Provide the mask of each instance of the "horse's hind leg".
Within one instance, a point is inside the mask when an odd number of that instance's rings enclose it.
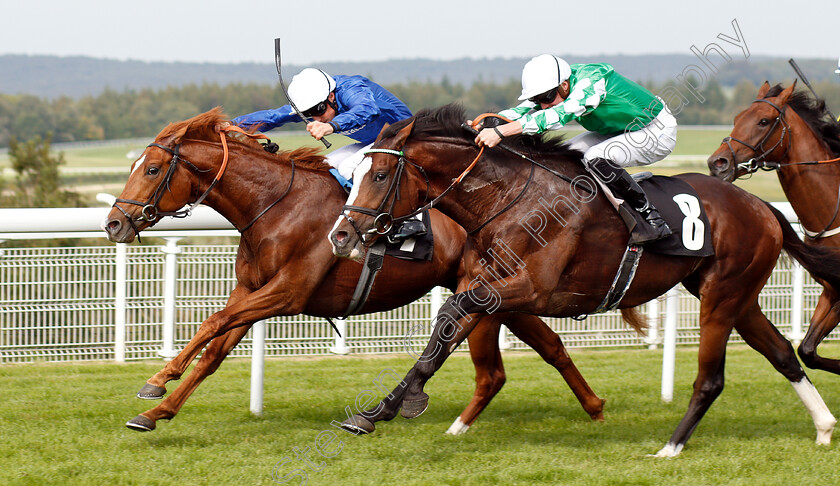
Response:
[[[209,376],[215,372],[230,352],[241,340],[247,333],[251,326],[244,326],[232,329],[225,334],[213,339],[208,345],[195,367],[170,395],[157,406],[142,413],[125,424],[133,430],[144,431],[153,431],[157,420],[173,418],[198,386]]]
[[[482,317],[477,326],[468,337],[470,354],[476,369],[476,389],[471,401],[448,430],[447,433],[455,435],[466,432],[505,383],[506,378],[498,345],[498,335],[502,322],[521,340],[537,351],[544,360],[559,371],[585,410],[593,420],[603,420],[603,407],[605,400],[599,398],[591,389],[574,364],[558,335],[537,317],[520,313],[494,314]]]
[[[461,342],[472,332],[481,317],[473,312],[464,312],[461,308],[459,302],[467,293],[460,293],[449,297],[438,312],[429,342],[419,356],[412,349],[407,350],[417,361],[399,385],[373,408],[365,410],[347,418],[340,425],[346,430],[356,434],[363,433],[372,433],[375,429],[375,422],[393,419],[399,412],[405,418],[414,418],[422,414],[428,406],[428,395],[422,390],[425,384]]]
[[[453,435],[465,433],[505,383],[506,377],[498,344],[498,337],[502,321],[494,315],[481,318],[480,322],[468,337],[470,355],[476,371],[476,385],[473,397],[469,403],[446,432]]]
[[[798,348],[799,355],[806,366],[812,369],[819,369],[831,372],[840,375],[840,360],[836,359],[825,358],[817,354],[817,347],[836,326],[840,320],[840,296],[832,290],[826,288],[821,295],[805,336]]]
[[[811,415],[817,430],[816,444],[829,444],[836,420],[827,407],[819,393],[807,377],[797,360],[792,346],[769,321],[761,311],[756,303],[743,319],[736,327],[739,333],[749,345],[766,357],[774,367],[790,381],[794,389]]]
[[[560,337],[539,318],[531,315],[519,313],[511,313],[504,315],[503,321],[517,337],[538,352],[544,361],[558,370],[584,409],[593,420],[603,421],[603,408],[606,400],[599,398],[591,388],[578,369],[569,355]]]

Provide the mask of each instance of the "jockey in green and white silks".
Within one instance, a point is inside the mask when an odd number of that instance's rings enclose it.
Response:
[[[476,138],[477,143],[492,147],[499,143],[503,136],[522,134],[539,134],[549,130],[558,130],[575,120],[588,131],[571,139],[570,146],[583,152],[586,166],[612,195],[626,201],[645,218],[649,225],[636,228],[631,236],[631,243],[641,244],[668,236],[671,232],[654,207],[649,203],[643,189],[625,172],[624,167],[647,165],[663,159],[672,152],[676,143],[676,121],[662,100],[643,87],[619,74],[608,64],[569,64],[557,57],[550,55],[541,55],[528,62],[522,72],[522,104],[498,113],[513,121],[494,129],[483,129]]]

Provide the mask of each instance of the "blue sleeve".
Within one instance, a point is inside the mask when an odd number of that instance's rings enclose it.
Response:
[[[359,130],[380,116],[381,112],[372,91],[361,79],[351,79],[344,81],[336,92],[337,100],[344,109],[332,121],[339,126],[340,132],[353,131]]]
[[[268,110],[259,111],[234,118],[231,123],[246,129],[251,129],[257,127],[259,131],[265,132],[291,122],[295,123],[303,121],[298,115],[294,114],[290,105],[285,105],[279,108]]]

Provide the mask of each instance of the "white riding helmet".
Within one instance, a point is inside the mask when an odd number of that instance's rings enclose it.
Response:
[[[552,55],[545,54],[533,58],[524,66],[522,74],[522,93],[518,100],[525,100],[548,91],[549,90],[558,86],[570,77],[571,73],[571,69],[568,63],[562,59]]]
[[[326,100],[331,92],[335,89],[336,83],[332,77],[320,69],[310,68],[306,68],[293,77],[288,87],[288,95],[300,111],[305,111]]]

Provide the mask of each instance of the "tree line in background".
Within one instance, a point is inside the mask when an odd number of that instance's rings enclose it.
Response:
[[[144,137],[151,137],[169,123],[186,119],[220,105],[230,117],[281,106],[287,102],[279,85],[236,84],[222,86],[216,84],[188,85],[157,90],[152,89],[117,91],[108,89],[99,95],[77,99],[63,97],[52,100],[29,95],[0,95],[0,147],[8,147],[12,138],[25,141],[37,136],[44,138],[51,136],[53,142],[64,142]],[[677,116],[680,124],[731,124],[735,114],[745,108],[755,97],[759,86],[745,79],[733,87],[724,87],[712,78],[699,90],[693,92],[673,82],[658,85],[642,83],[654,93],[661,94],[672,105],[683,104]],[[413,112],[425,107],[436,107],[455,101],[462,103],[470,116],[485,112],[496,112],[513,105],[520,92],[519,81],[500,84],[477,82],[468,87],[445,80],[439,83],[413,82],[385,86],[406,103]],[[817,91],[837,113],[840,109],[840,82],[822,82],[815,85]],[[294,124],[290,129],[301,129],[302,125]]]

